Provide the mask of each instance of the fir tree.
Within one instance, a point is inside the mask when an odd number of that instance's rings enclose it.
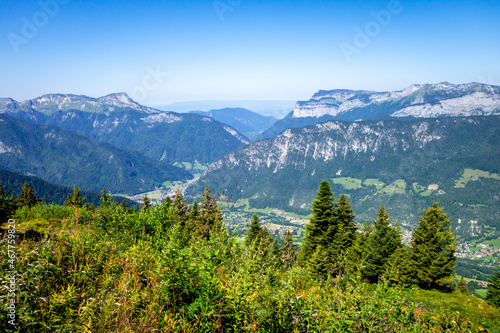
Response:
[[[204,198],[200,205],[200,221],[202,221],[200,232],[208,239],[210,231],[214,231],[218,232],[222,231],[223,227],[222,213],[217,204],[217,200],[211,195],[211,191],[206,187],[204,194]]]
[[[295,248],[292,235],[289,229],[288,228],[284,241],[284,245],[281,250],[282,252],[282,261],[285,267],[289,268],[293,266],[296,260],[296,255]]]
[[[67,198],[65,200],[64,205],[70,207],[86,207],[87,205],[85,202],[86,197],[82,197],[80,190],[75,186],[73,188],[73,192],[72,194],[68,194]]]
[[[357,227],[356,223],[354,222],[355,216],[348,200],[343,193],[339,199],[337,206],[338,216],[338,224],[342,225],[343,231],[342,229],[343,236],[340,237],[346,240],[341,249],[345,250],[350,247],[353,243],[356,235]]]
[[[385,271],[382,276],[382,280],[384,280],[393,286],[404,288],[411,286],[411,275],[409,265],[410,254],[409,250],[405,246],[401,246],[391,255],[385,265]]]
[[[131,210],[129,206],[125,200],[122,200],[121,204],[120,202],[120,207],[122,207],[125,212],[129,214],[130,214],[132,210]]]
[[[494,306],[499,307],[500,307],[500,267],[499,265],[499,269],[489,281],[488,287],[485,298],[488,303]]]
[[[323,180],[320,184],[316,199],[313,200],[312,205],[312,210],[313,214],[310,220],[306,225],[305,237],[299,255],[299,261],[305,263],[316,252],[316,248],[322,244],[324,248],[328,246],[327,236],[333,238],[336,231],[337,214],[335,205],[334,203],[335,199],[332,194],[331,189],[327,180]]]
[[[142,204],[141,205],[141,210],[148,211],[151,206],[151,201],[148,197],[147,195],[144,195]]]
[[[449,227],[450,221],[444,213],[442,213],[443,209],[435,202],[431,208],[423,211],[423,215],[419,219],[419,224],[412,234],[413,238],[411,242],[412,249],[410,263],[414,282],[420,286],[427,289],[448,287],[454,279],[452,272],[455,266],[455,262],[456,258],[454,254],[456,246],[455,237],[452,233]]]
[[[308,261],[309,273],[311,277],[318,280],[321,279],[326,279],[328,271],[332,266],[332,265],[328,257],[328,254],[325,248],[320,244],[315,251]]]
[[[250,246],[250,244],[254,243],[259,240],[262,234],[262,227],[259,219],[256,213],[255,212],[252,216],[250,223],[249,229],[247,231],[245,241],[246,246]]]
[[[367,254],[367,249],[366,251],[368,240],[373,232],[373,228],[367,219],[366,220],[362,230],[360,232],[356,233],[353,245],[349,248],[348,252],[348,256],[349,262],[355,266],[360,270],[366,258]]]
[[[100,202],[100,206],[102,207],[106,206],[110,204],[111,198],[108,194],[105,188],[103,188],[103,190],[101,192]]]
[[[0,184],[0,225],[5,222],[7,222],[13,213],[15,209],[14,199],[10,194],[10,193],[5,192],[2,186]]]
[[[366,249],[367,256],[365,266],[362,271],[364,277],[368,279],[371,283],[376,283],[385,271],[387,267],[386,264],[393,253],[402,246],[399,230],[390,226],[390,218],[384,206],[382,205],[378,213],[378,217],[374,222],[374,229],[368,241]]]
[[[34,190],[25,182],[21,191],[18,197],[15,201],[16,206],[18,207],[22,207],[26,206],[30,207],[34,207],[34,206],[42,203],[42,199],[38,199],[38,196],[34,194]]]
[[[459,292],[465,294],[465,295],[469,295],[469,292],[467,284],[463,277],[462,276],[458,284],[458,288]]]

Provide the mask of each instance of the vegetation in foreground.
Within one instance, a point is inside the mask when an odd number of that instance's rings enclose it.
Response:
[[[396,229],[389,224],[389,218],[382,206],[373,227],[367,224],[361,232],[356,232],[349,203],[344,196],[336,202],[323,183],[313,204],[315,208],[301,252],[297,253],[290,234],[281,249],[255,216],[243,247],[224,228],[222,214],[213,195],[207,190],[201,202],[189,206],[179,192],[173,200],[167,200],[160,205],[151,205],[146,197],[140,211],[116,204],[103,190],[101,204],[97,209],[87,207],[76,188],[64,206],[42,205],[28,188],[23,203],[1,192],[0,204],[13,219],[4,224],[1,258],[0,327],[4,330],[23,332],[358,332],[491,332],[500,325],[500,311],[483,301],[461,292],[447,293],[417,288],[449,288],[453,257],[448,254],[454,242],[446,226],[446,217],[437,205],[425,211],[413,247],[421,250],[409,250],[399,244]],[[444,265],[444,271],[430,269],[421,277],[411,268],[429,259]],[[434,231],[435,245],[443,245],[439,255],[434,256],[418,241]],[[11,264],[15,265],[15,296],[9,294]],[[8,318],[11,299],[15,300],[15,319]],[[396,258],[403,258],[407,272],[395,265]],[[9,255],[10,240],[15,240],[15,256]],[[391,246],[379,247],[384,238]],[[490,289],[496,296],[499,289]]]

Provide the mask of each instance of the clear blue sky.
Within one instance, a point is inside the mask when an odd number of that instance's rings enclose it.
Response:
[[[146,105],[198,100],[236,100],[240,99],[299,100],[308,99],[316,90],[341,88],[379,90],[398,90],[415,83],[435,83],[443,81],[462,83],[474,81],[500,85],[500,0],[470,1],[455,0],[433,1],[400,1],[399,8],[388,1],[280,1],[222,0],[217,3],[226,5],[226,11],[218,13],[212,1],[167,1],[43,0],[39,1],[1,0],[0,5],[0,96],[23,100],[54,92],[81,94],[97,97],[114,92],[125,91]],[[371,13],[393,8],[390,20],[377,23]],[[357,28],[363,31],[370,29],[369,46],[362,40],[355,41]],[[346,57],[340,45],[356,47],[357,52]],[[161,71],[155,79],[148,71]],[[40,3],[53,4],[44,10]]]

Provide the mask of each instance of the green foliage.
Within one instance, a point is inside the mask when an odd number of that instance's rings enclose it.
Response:
[[[152,204],[151,205],[151,200],[146,196],[148,195],[144,195],[141,207],[141,210],[146,210],[150,208]]]
[[[85,202],[86,197],[82,197],[82,195],[79,189],[75,186],[73,188],[73,193],[68,195],[64,203],[65,206],[79,207],[83,207],[87,205]]]
[[[377,282],[388,268],[386,264],[387,264],[393,254],[402,246],[400,233],[398,228],[392,227],[390,225],[390,218],[384,206],[381,206],[377,218],[374,222],[374,229],[367,242],[365,250],[366,256],[366,261],[362,271],[364,277],[373,282]]]
[[[284,241],[284,245],[281,250],[283,254],[282,255],[282,259],[283,263],[286,268],[290,268],[295,264],[296,260],[296,252],[295,245],[293,241],[292,235],[289,229],[288,228]]]
[[[495,274],[489,281],[488,287],[485,299],[488,303],[492,305],[500,308],[500,268]]]
[[[80,218],[89,221],[78,225],[72,223],[73,207],[39,205],[31,208],[26,206],[16,212],[20,234],[36,221],[41,240],[21,236],[16,247],[16,332],[219,332],[427,332],[432,331],[479,332],[496,320],[497,312],[485,306],[481,309],[482,321],[471,320],[467,311],[457,312],[445,306],[430,310],[416,300],[419,296],[382,283],[375,285],[364,283],[354,269],[344,268],[342,274],[333,275],[327,270],[313,270],[291,264],[287,267],[281,263],[285,251],[276,251],[276,243],[264,227],[259,241],[242,248],[223,226],[210,228],[207,236],[197,228],[188,229],[189,225],[215,225],[217,200],[208,193],[207,198],[216,205],[203,205],[198,214],[192,214],[194,207],[187,205],[181,195],[170,201],[139,211],[131,211],[109,199],[95,211],[83,207],[77,208]],[[7,244],[4,238],[0,243],[0,271],[9,271]],[[0,317],[5,318],[8,312],[5,287],[0,292]],[[320,262],[326,257],[320,244],[310,260],[319,262],[312,269],[321,268]],[[7,275],[0,275],[0,285],[8,285]],[[284,248],[293,249],[291,234]],[[368,237],[369,232],[366,228],[360,234]]]
[[[15,209],[14,198],[8,192],[4,191],[4,190],[0,183],[0,225],[5,222],[7,222],[13,213]]]
[[[412,252],[410,260],[414,283],[420,286],[428,289],[433,288],[447,288],[454,279],[451,273],[455,266],[455,247],[456,249],[455,237],[452,233],[449,227],[450,220],[447,218],[446,214],[442,213],[443,209],[435,202],[431,208],[423,211],[423,216],[420,217],[418,226],[413,233],[413,238],[411,242]]]
[[[299,256],[299,262],[305,262],[316,252],[316,248],[320,245],[324,247],[328,246],[327,231],[329,235],[334,235],[337,229],[337,211],[334,202],[335,199],[332,194],[329,184],[327,180],[323,180],[320,185],[318,190],[316,199],[313,200],[312,205],[313,214],[309,222],[306,226],[305,238],[302,244]]]
[[[469,295],[469,291],[467,286],[467,282],[465,281],[463,277],[462,276],[458,284],[458,291],[466,295]]]
[[[23,185],[21,192],[15,200],[15,203],[18,208],[24,207],[25,206],[32,207],[41,203],[43,201],[40,199],[38,199],[38,196],[34,194],[34,189],[29,186],[27,182]]]
[[[258,240],[259,240],[262,233],[262,227],[259,219],[256,213],[255,212],[252,216],[250,223],[249,228],[247,231],[245,239],[245,244],[248,246]]]

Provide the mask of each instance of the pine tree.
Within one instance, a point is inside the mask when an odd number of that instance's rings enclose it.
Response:
[[[414,282],[423,288],[444,288],[449,286],[454,279],[452,272],[455,266],[455,262],[456,258],[454,254],[456,246],[455,237],[452,233],[449,227],[450,221],[444,213],[442,213],[443,209],[439,207],[436,201],[431,208],[423,211],[423,215],[419,219],[419,224],[412,234],[413,238],[411,242],[412,249],[410,263]]]
[[[246,246],[250,246],[250,244],[257,242],[260,238],[262,234],[262,227],[259,219],[256,213],[255,212],[252,216],[249,228],[247,231],[245,240],[245,244]]]
[[[458,288],[459,292],[465,294],[465,295],[469,295],[469,291],[467,285],[467,284],[463,277],[462,276],[458,284]]]
[[[86,207],[87,205],[85,202],[86,197],[82,197],[80,190],[75,186],[73,188],[73,193],[68,195],[65,200],[64,204],[65,206],[78,207]]]
[[[14,199],[10,194],[10,193],[5,192],[2,186],[0,184],[0,225],[3,223],[8,221],[8,220],[14,212],[15,208]]]
[[[334,203],[335,199],[332,194],[331,189],[327,180],[323,180],[320,184],[316,199],[313,200],[312,205],[312,210],[313,214],[310,220],[306,225],[305,237],[299,254],[299,261],[302,263],[306,263],[308,259],[316,252],[316,248],[321,244],[324,248],[328,246],[327,236],[333,237],[336,231],[337,225],[337,211]]]
[[[485,298],[488,303],[494,306],[499,307],[500,307],[500,266],[498,266],[499,269],[489,281],[488,287]]]
[[[292,235],[289,229],[288,228],[284,241],[284,245],[281,250],[282,252],[282,263],[283,261],[285,268],[289,268],[293,266],[296,260],[296,255],[295,248]]]
[[[384,206],[382,205],[378,213],[378,217],[374,222],[374,229],[368,241],[366,249],[367,255],[365,266],[362,271],[364,277],[368,279],[371,283],[376,283],[385,271],[387,267],[386,264],[393,253],[402,246],[399,230],[390,226],[390,218]]]
[[[42,203],[42,199],[38,199],[38,196],[34,194],[34,190],[25,182],[21,191],[21,192],[18,197],[15,201],[16,206],[19,207],[25,207],[23,206],[33,207],[37,205]]]

